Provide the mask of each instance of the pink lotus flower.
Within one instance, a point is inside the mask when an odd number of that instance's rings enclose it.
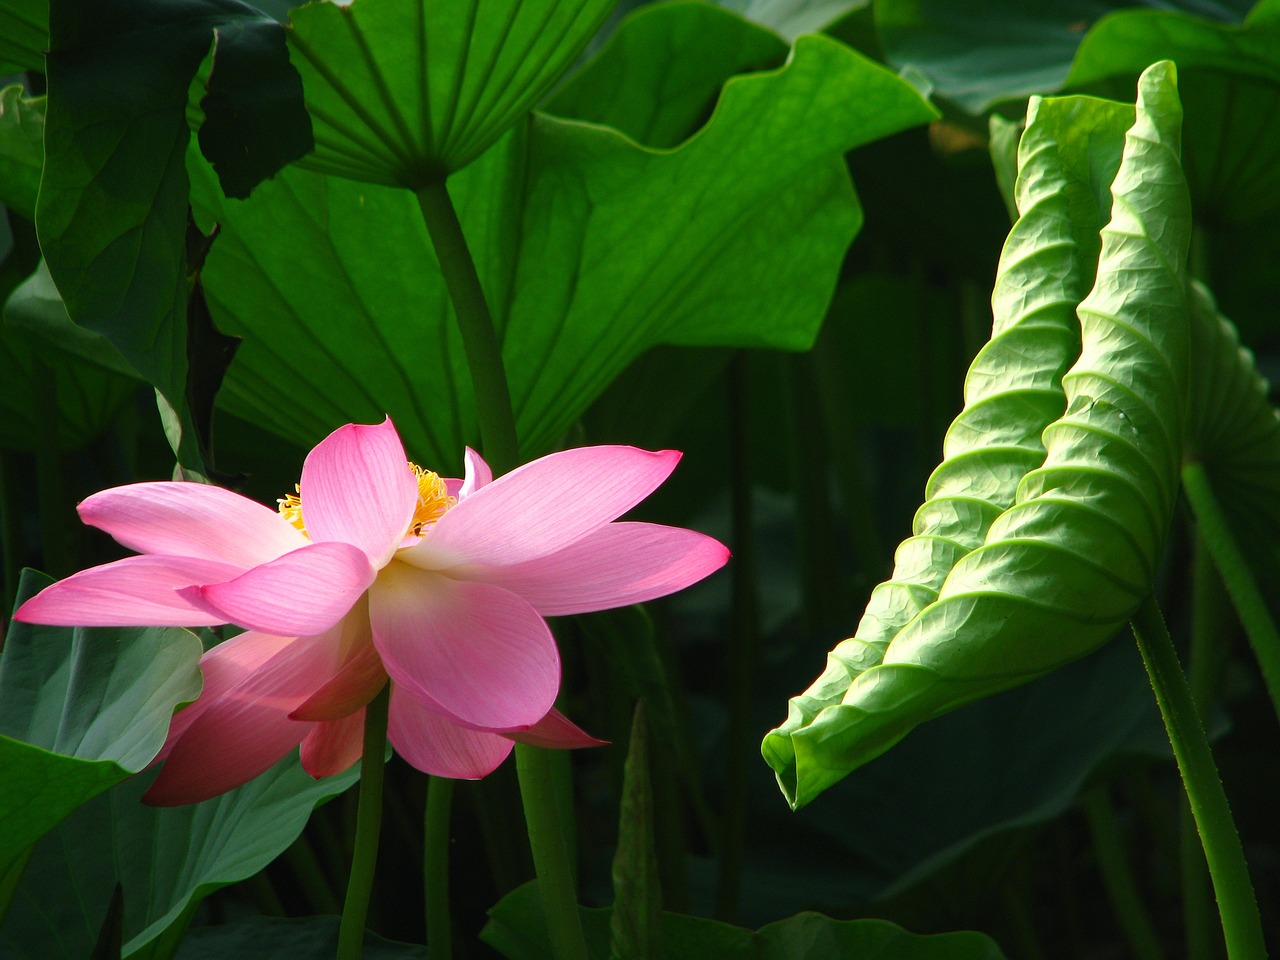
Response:
[[[84,570],[51,586],[18,609],[15,619],[45,624],[202,626],[233,623],[247,630],[203,655],[204,689],[195,703],[176,714],[160,758],[168,759],[146,798],[156,804],[192,803],[222,793],[256,777],[300,743],[303,767],[315,777],[341,772],[361,756],[364,707],[391,677],[388,740],[409,763],[430,774],[475,779],[493,771],[518,741],[563,748],[599,744],[552,708],[561,681],[558,651],[544,617],[599,610],[643,601],[682,589],[724,565],[729,554],[719,542],[691,530],[615,520],[666,480],[680,453],[610,446],[573,449],[543,457],[495,480],[479,454],[467,450],[465,480],[447,480],[410,464],[390,419],[381,425],[344,425],[315,447],[305,460],[298,495],[283,499],[277,511],[219,487],[185,482],[142,482],[97,493],[79,505],[80,517],[142,555]]]

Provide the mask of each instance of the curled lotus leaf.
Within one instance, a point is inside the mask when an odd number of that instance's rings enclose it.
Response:
[[[1181,112],[1173,65],[1164,61],[1141,76],[1136,111],[1082,99],[1033,102],[1020,154],[1019,217],[1006,246],[993,299],[993,341],[975,359],[966,383],[966,407],[948,433],[944,464],[931,477],[913,536],[899,548],[893,579],[877,588],[855,636],[835,647],[823,676],[791,703],[787,721],[766,736],[762,749],[792,807],[799,807],[848,773],[888,749],[921,722],[971,701],[1026,682],[1092,651],[1115,633],[1149,591],[1176,497],[1182,452],[1189,341],[1184,267],[1190,232],[1190,207],[1179,159]],[[1132,115],[1117,165],[1115,132]],[[1096,187],[1113,173],[1107,200]]]

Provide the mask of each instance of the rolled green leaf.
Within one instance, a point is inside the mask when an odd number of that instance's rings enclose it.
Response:
[[[1150,67],[1140,80],[1136,119],[1127,133],[1099,249],[1090,217],[1108,208],[1092,187],[1109,167],[1118,108],[1078,99],[1034,102],[1020,153],[1019,218],[1007,243],[995,292],[993,341],[976,357],[966,383],[966,407],[948,433],[944,462],[930,479],[913,537],[899,548],[894,578],[876,589],[855,637],[836,647],[821,678],[791,704],[787,722],[766,736],[762,749],[792,807],[799,807],[855,768],[885,751],[919,723],[957,706],[1033,679],[1098,647],[1124,623],[1149,589],[1177,492],[1189,343],[1184,272],[1190,229],[1189,201],[1179,162],[1181,115],[1172,63]],[[1065,137],[1040,117],[1047,110],[1076,110]],[[1081,263],[1097,264],[1096,281]]]

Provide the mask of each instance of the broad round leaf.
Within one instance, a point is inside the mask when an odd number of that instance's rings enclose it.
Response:
[[[842,45],[822,37],[805,37],[784,69],[731,79],[709,124],[675,150],[648,150],[612,130],[538,115],[449,182],[497,323],[526,455],[549,447],[631,360],[656,343],[806,348],[812,344],[849,241],[861,223],[843,159],[844,150],[929,119],[934,113],[908,84]],[[221,396],[228,411],[301,442],[313,442],[344,421],[395,416],[408,449],[424,463],[447,466],[476,435],[472,397],[449,301],[414,200],[406,193],[289,169],[243,204],[217,204],[206,185],[203,215],[224,225],[204,271],[207,296],[222,329],[244,338]]]
[[[302,77],[307,108],[312,117],[316,149],[301,162],[309,168],[362,181],[416,189],[465,166],[487,149],[537,102],[586,45],[617,0],[467,0],[443,3],[426,0],[354,0],[346,4],[319,2],[291,11],[290,58]]]

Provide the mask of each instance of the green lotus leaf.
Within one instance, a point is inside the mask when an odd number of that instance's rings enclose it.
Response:
[[[892,957],[896,960],[1002,960],[1003,955],[996,943],[984,934],[967,931],[920,936],[887,921],[873,919],[839,920],[808,911],[752,930],[707,918],[668,913],[663,914],[663,957],[671,960],[819,960],[841,957]],[[480,938],[511,960],[539,960],[552,955],[536,880],[509,892],[489,913],[490,919]],[[580,909],[589,957],[609,958],[609,932],[612,908]]]
[[[646,149],[612,129],[536,115],[448,183],[499,330],[524,453],[545,452],[631,360],[656,343],[807,349],[815,337],[847,247],[862,222],[842,155],[847,149],[923,122],[936,115],[914,89],[879,65],[825,37],[804,37],[781,70],[732,78],[708,124],[674,150]],[[220,398],[227,411],[301,443],[312,443],[343,422],[394,417],[408,448],[424,463],[456,464],[464,443],[476,441],[474,402],[447,294],[412,194],[290,168],[244,203],[220,202],[206,172],[200,180],[201,217],[224,225],[203,272],[207,297],[222,330],[243,338]]]
[[[820,31],[853,12],[867,7],[870,0],[716,0],[719,6],[735,12],[747,20],[769,28],[790,43],[801,35]]]
[[[43,97],[27,98],[21,85],[13,85],[0,90],[0,203],[30,220],[34,218],[35,205],[43,163],[44,109],[46,103]]]
[[[1149,591],[1176,497],[1180,465],[1189,342],[1184,270],[1190,227],[1189,202],[1178,159],[1181,114],[1173,65],[1162,62],[1140,79],[1136,118],[1126,137],[1090,293],[1084,297],[1078,271],[1037,267],[1025,288],[1018,279],[1022,260],[1047,255],[1074,259],[1099,211],[1106,209],[1087,170],[1110,165],[1116,109],[1076,100],[1085,122],[1077,137],[1103,145],[1078,155],[1087,166],[1042,177],[1058,149],[1053,138],[1034,133],[1043,104],[1033,105],[1018,186],[1019,220],[1011,233],[992,305],[996,316],[992,344],[977,356],[966,384],[966,408],[949,432],[944,462],[931,478],[913,537],[900,547],[894,579],[876,589],[855,637],[835,648],[822,677],[791,705],[787,722],[766,737],[762,749],[791,805],[799,807],[856,767],[884,752],[920,722],[959,705],[1032,679],[1091,651],[1117,631]],[[1006,329],[1027,338],[1016,362],[998,362]],[[1040,210],[1032,200],[1037,189],[1059,207]],[[1072,308],[1079,317],[1079,356],[1070,327]],[[1091,186],[1063,193],[1063,180]]]
[[[80,805],[149,764],[162,747],[175,706],[195,699],[202,685],[197,665],[202,645],[191,632],[172,628],[67,628],[12,622],[0,658],[0,823],[0,873],[37,840]],[[52,581],[26,570],[19,589],[19,603]]]
[[[785,44],[771,32],[704,2],[669,2],[639,8],[622,23],[602,51],[577,73],[544,105],[547,113],[611,126],[649,148],[675,147],[702,125],[711,114],[724,82],[732,75],[779,67],[789,51]]]
[[[49,46],[49,0],[0,0],[0,68],[7,64],[25,70],[42,71],[44,67],[44,52]]]
[[[1099,20],[1084,36],[1063,86],[1095,90],[1109,96],[1126,87],[1146,65],[1164,58],[1178,63],[1180,96],[1185,110],[1183,165],[1198,220],[1210,225],[1228,226],[1272,216],[1280,209],[1280,127],[1272,120],[1280,106],[1280,0],[1261,0],[1242,24],[1217,22],[1167,10],[1119,10]]]
[[[81,960],[89,955],[117,882],[124,893],[123,957],[137,955],[158,939],[170,947],[150,956],[168,956],[199,900],[221,887],[248,878],[267,866],[298,838],[314,807],[347,789],[358,777],[358,764],[340,775],[314,780],[302,770],[295,753],[243,786],[199,804],[160,808],[143,805],[141,798],[156,774],[153,770],[118,785],[75,813],[35,847],[0,932],[0,954],[20,960]]]
[[[306,105],[313,122],[316,150],[301,162],[310,169],[366,182],[416,189],[463,167],[484,152],[533,107],[585,47],[617,0],[509,0],[436,3],[425,0],[354,0],[350,4],[311,3],[291,12],[290,49],[292,62],[302,76]]]

